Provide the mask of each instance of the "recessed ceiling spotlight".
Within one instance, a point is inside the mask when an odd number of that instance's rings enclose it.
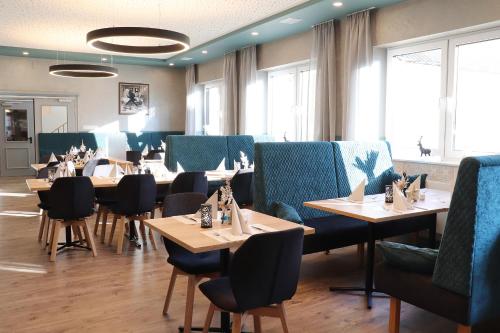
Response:
[[[169,66],[174,66],[174,63],[169,63]]]
[[[181,60],[186,61],[192,60],[192,58],[190,57],[182,57]]]
[[[260,35],[259,34],[259,33],[260,32],[255,31],[251,32],[251,35],[256,36]]]
[[[281,24],[288,24],[290,25],[298,23],[302,21],[302,19],[294,18],[289,17],[291,18],[287,18],[280,21]]]
[[[24,51],[21,53],[25,56],[28,56],[29,54],[29,52],[25,51]]]
[[[202,52],[201,50],[202,54],[206,54],[209,52],[206,50],[202,50]]]
[[[101,60],[102,61],[107,61],[107,58],[106,57],[102,57]]]
[[[339,7],[343,6],[343,3],[338,1],[334,2],[333,3],[334,8],[335,7]]]

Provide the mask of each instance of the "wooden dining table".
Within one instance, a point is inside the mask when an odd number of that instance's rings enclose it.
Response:
[[[368,222],[368,231],[367,254],[365,277],[365,285],[363,288],[355,287],[335,287],[329,288],[333,291],[363,291],[366,295],[368,308],[372,308],[373,280],[375,245],[374,228],[377,223],[423,216],[436,219],[436,213],[448,212],[451,198],[450,192],[433,189],[420,189],[426,199],[414,202],[411,209],[404,211],[398,211],[393,209],[393,204],[385,204],[385,194],[365,195],[363,202],[352,202],[347,198],[338,198],[304,202],[304,206],[330,213],[342,215]]]
[[[109,162],[112,164],[116,163],[117,164],[124,168],[128,165],[131,166],[133,165],[133,162],[123,160],[114,158],[112,157],[108,157]],[[38,172],[41,169],[47,166],[47,163],[33,163],[35,164],[31,164],[31,168]],[[75,164],[75,169],[78,170],[83,170],[84,166],[84,164]]]
[[[172,217],[144,220],[145,225],[159,234],[193,253],[200,253],[209,251],[220,250],[221,275],[224,276],[228,274],[229,257],[231,248],[235,249],[243,244],[250,235],[238,236],[233,236],[230,232],[231,226],[217,221],[213,222],[213,228],[201,228],[201,225],[184,216],[174,216]],[[254,211],[246,209],[242,209],[243,214],[253,230],[257,233],[261,233],[293,229],[299,227],[304,228],[304,235],[314,234],[314,229]],[[230,325],[230,318],[229,313],[221,312],[221,328],[215,328],[215,331],[227,333],[231,332]],[[201,327],[191,328],[192,331],[202,331]],[[183,327],[178,328],[182,331]]]

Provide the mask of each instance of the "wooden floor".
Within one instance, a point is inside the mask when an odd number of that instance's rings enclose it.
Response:
[[[89,252],[70,250],[57,255],[57,263],[49,263],[47,255],[36,241],[40,218],[36,205],[38,201],[36,194],[28,193],[23,178],[0,178],[0,332],[176,332],[183,319],[186,281],[180,277],[173,296],[170,318],[162,316],[162,310],[171,271],[171,267],[166,263],[166,253],[164,249],[154,251],[149,248],[138,249],[130,248],[125,256],[116,255],[111,248],[104,246],[96,239],[98,246],[98,256],[94,259]],[[366,310],[364,297],[329,292],[328,288],[332,283],[341,284],[362,283],[362,270],[357,262],[355,248],[332,251],[328,256],[322,253],[304,257],[300,282],[296,296],[287,303],[288,319],[291,332],[360,332],[387,332],[388,307],[389,299],[376,297],[373,310]],[[448,333],[455,332],[455,324],[406,304],[402,304],[402,332]],[[194,325],[202,325],[208,306],[207,301],[198,291],[195,302]],[[281,332],[280,320],[263,318],[263,328],[265,332]],[[252,331],[252,322],[249,317],[246,321],[246,328]]]

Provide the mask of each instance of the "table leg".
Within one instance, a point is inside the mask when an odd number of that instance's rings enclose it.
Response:
[[[230,249],[228,248],[220,251],[221,276],[226,276],[228,275],[230,255]],[[221,326],[221,332],[225,332],[229,333],[231,332],[230,317],[230,313],[221,311],[221,320],[220,318]]]
[[[368,234],[367,251],[366,275],[365,286],[365,292],[367,299],[367,308],[370,309],[372,308],[372,301],[374,268],[375,244],[375,240],[373,228],[373,223],[369,223],[368,226],[369,230]]]

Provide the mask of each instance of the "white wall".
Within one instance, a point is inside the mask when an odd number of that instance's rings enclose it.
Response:
[[[74,94],[78,95],[78,131],[104,131],[109,132],[149,130],[184,130],[185,114],[185,98],[184,69],[174,69],[162,67],[123,65],[115,65],[119,71],[119,76],[115,78],[98,79],[68,78],[54,77],[48,73],[48,66],[55,64],[55,60],[38,59],[0,56],[0,91],[4,92],[29,93]],[[150,115],[145,117],[118,115],[118,82],[148,83],[150,91]]]

